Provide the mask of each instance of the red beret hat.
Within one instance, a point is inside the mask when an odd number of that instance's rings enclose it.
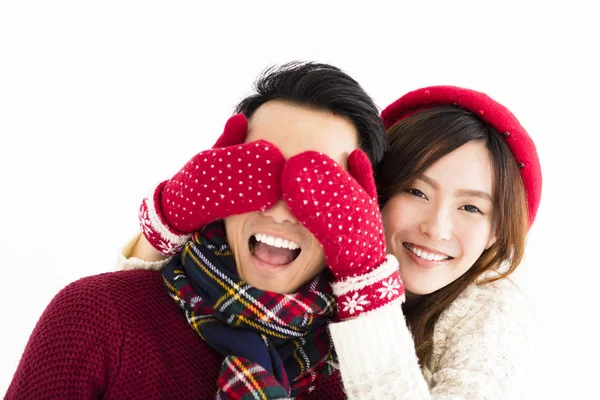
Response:
[[[529,221],[530,227],[534,220],[538,209],[541,196],[542,178],[541,169],[535,145],[533,141],[514,115],[505,107],[491,98],[486,94],[468,89],[452,86],[432,86],[415,90],[404,95],[383,110],[381,116],[387,130],[398,121],[419,110],[440,105],[453,105],[468,110],[493,127],[505,140],[519,166],[527,197]]]

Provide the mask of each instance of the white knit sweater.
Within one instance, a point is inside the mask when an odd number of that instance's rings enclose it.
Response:
[[[430,363],[422,368],[419,366],[410,332],[407,327],[399,304],[387,306],[355,319],[329,325],[339,360],[339,365],[345,389],[349,399],[427,399],[446,400],[519,399],[519,384],[523,381],[532,343],[532,316],[529,304],[521,292],[510,280],[505,279],[491,284],[469,286],[441,315],[435,327],[433,339],[433,351]],[[124,248],[117,264],[117,269],[159,269],[169,261],[149,262],[129,257],[136,238]]]

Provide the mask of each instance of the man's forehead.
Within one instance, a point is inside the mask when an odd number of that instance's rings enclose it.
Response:
[[[326,111],[308,108],[281,101],[270,101],[259,107],[250,119],[248,133],[246,141],[266,140],[278,147],[286,158],[310,150],[318,151],[327,155],[345,167],[348,155],[354,150],[358,148],[358,137],[356,128],[349,120]]]

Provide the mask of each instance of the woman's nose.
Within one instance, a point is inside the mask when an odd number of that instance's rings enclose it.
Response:
[[[451,217],[447,211],[443,210],[435,210],[434,212],[427,214],[423,221],[421,222],[420,227],[421,232],[427,235],[433,240],[446,241],[451,239],[452,235],[452,222]]]

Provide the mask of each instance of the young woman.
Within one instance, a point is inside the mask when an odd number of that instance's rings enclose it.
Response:
[[[346,397],[357,399],[415,399],[444,398],[467,399],[508,399],[518,397],[519,385],[525,375],[532,328],[528,304],[524,296],[508,278],[522,260],[527,232],[535,218],[541,195],[541,171],[534,143],[512,113],[485,94],[460,87],[440,86],[419,89],[404,95],[382,112],[382,118],[387,129],[391,148],[377,168],[376,178],[388,253],[397,257],[407,300],[402,308],[395,302],[369,311],[373,301],[403,289],[402,283],[389,279],[375,297],[361,292],[364,282],[350,282],[344,287],[345,293],[340,293],[340,284],[334,284],[339,313],[350,318],[329,325],[337,354]],[[148,268],[161,266],[132,258],[127,249],[121,262],[127,267]],[[335,238],[336,224],[326,223],[329,234]],[[326,213],[319,214],[317,205],[312,216],[325,220]],[[325,177],[314,174],[313,183]]]
[[[339,359],[345,390],[354,398],[402,398],[509,399],[518,397],[519,383],[525,375],[532,328],[527,300],[507,277],[520,265],[524,252],[526,235],[535,218],[541,195],[541,171],[534,143],[510,111],[483,93],[457,87],[439,86],[419,89],[403,96],[384,110],[381,115],[390,137],[391,149],[377,169],[376,177],[388,252],[397,257],[406,293],[403,315],[381,312],[378,316],[369,315],[329,326]]]

